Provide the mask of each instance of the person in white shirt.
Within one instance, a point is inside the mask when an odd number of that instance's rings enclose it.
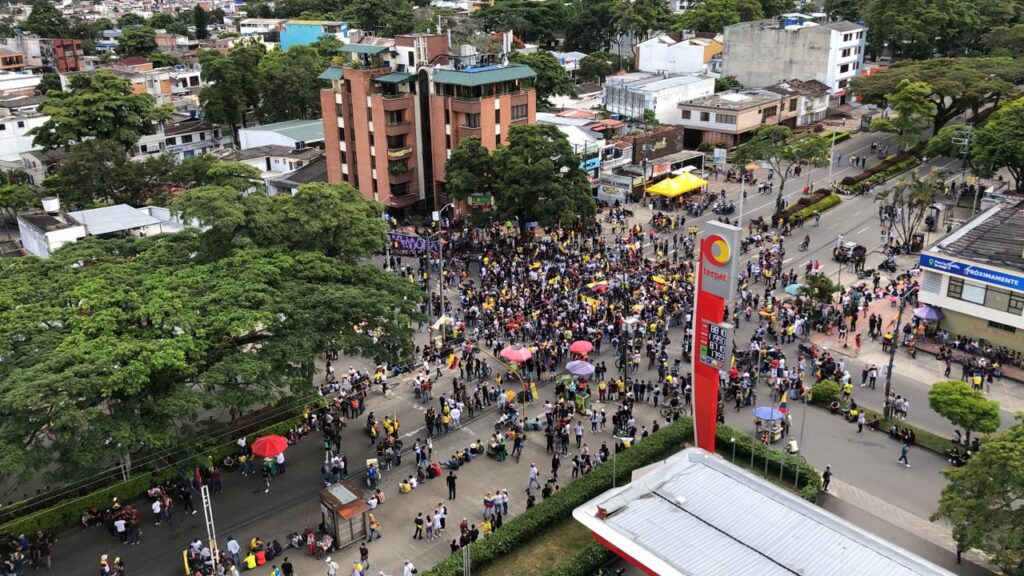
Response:
[[[240,559],[240,546],[238,542],[233,537],[229,536],[229,540],[227,542],[227,550],[230,555],[233,562],[236,566],[241,564]]]
[[[412,563],[407,559],[404,564],[403,572],[403,576],[412,576],[418,573],[418,571]]]
[[[159,499],[154,500],[151,506],[151,508],[155,518],[155,524],[160,525],[163,518],[163,509],[161,500]]]
[[[285,474],[285,459],[282,451],[276,457],[276,462],[279,476]]]
[[[126,533],[127,523],[124,518],[119,518],[114,521],[114,525],[119,538],[122,543],[127,542],[127,531]]]

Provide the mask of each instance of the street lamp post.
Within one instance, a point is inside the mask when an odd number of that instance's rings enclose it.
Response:
[[[891,347],[889,353],[889,358],[887,366],[884,392],[883,417],[887,419],[891,417],[892,413],[892,404],[890,398],[893,391],[892,382],[892,375],[894,363],[895,353],[899,341],[899,337],[903,314],[907,299],[913,291],[909,287],[904,293],[900,295],[900,306],[896,318]]]
[[[444,226],[443,219],[444,211],[455,206],[452,202],[443,206],[433,214],[433,220],[438,223],[438,229],[437,233],[438,237],[439,264],[438,291],[440,303],[440,311],[438,317],[443,317],[445,312],[444,299],[444,269],[443,248],[444,240],[442,227]]]
[[[635,316],[630,316],[623,321],[621,343],[620,348],[621,352],[620,359],[620,371],[624,382],[628,388],[629,380],[628,349],[627,343],[631,340],[634,333],[636,325],[639,322]]]
[[[617,459],[618,445],[619,444],[615,443],[612,450],[613,470],[613,488],[615,488],[617,484]],[[633,442],[633,437],[622,437],[613,435],[613,439],[617,441],[629,442]]]

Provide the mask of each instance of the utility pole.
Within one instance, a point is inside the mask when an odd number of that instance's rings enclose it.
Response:
[[[210,551],[213,564],[214,573],[220,561],[216,537],[216,533],[212,511],[212,505],[208,486],[204,484],[201,488],[201,492],[203,511]]]
[[[912,294],[913,288],[909,288],[900,295],[900,306],[895,321],[892,343],[889,353],[884,392],[883,417],[890,418],[892,414],[892,408],[890,397],[893,391],[892,380],[892,375],[894,364],[895,352],[899,344],[899,340],[902,318],[908,297]]]
[[[961,174],[962,186],[966,187],[966,172],[968,167],[970,150],[973,134],[973,126],[967,125],[956,132],[951,140],[952,143],[960,147],[961,163]],[[975,216],[978,200],[978,192],[979,188],[976,187],[975,195],[972,205],[971,219]]]

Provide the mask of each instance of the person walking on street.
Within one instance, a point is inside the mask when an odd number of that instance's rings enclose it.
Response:
[[[236,539],[229,535],[226,546],[232,561],[236,566],[241,564],[240,550],[240,546]]]
[[[380,530],[380,524],[372,513],[368,513],[368,521],[370,530],[367,538],[366,542],[372,542],[375,538],[379,540],[382,536]]]
[[[862,433],[863,427],[866,421],[865,413],[862,411],[858,414],[857,421],[857,426],[858,428],[857,433]]]
[[[456,497],[456,486],[457,476],[454,475],[454,471],[450,471],[448,476],[446,479],[448,491],[448,499],[453,501]]]
[[[527,488],[529,490],[535,483],[539,489],[543,487],[539,481],[539,472],[537,468],[535,463],[531,463],[529,474],[529,480]]]
[[[833,474],[829,465],[828,464],[822,474],[823,482],[823,491],[827,492],[830,484],[831,479]]]
[[[412,563],[407,559],[404,564],[403,571],[403,576],[413,576],[419,572]]]
[[[326,573],[327,576],[337,576],[338,564],[333,561],[331,557],[326,557],[325,563],[327,568]]]
[[[899,463],[903,463],[909,470],[910,466],[908,458],[908,453],[910,446],[908,442],[903,442],[901,446],[901,451],[899,459],[896,461]]]

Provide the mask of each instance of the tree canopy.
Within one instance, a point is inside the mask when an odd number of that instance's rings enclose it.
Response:
[[[924,82],[903,79],[896,87],[896,91],[885,95],[886,106],[897,115],[893,117],[876,117],[871,122],[870,129],[874,132],[878,131],[895,133],[895,141],[906,149],[916,145],[931,126],[936,113],[936,104],[927,97],[933,92],[932,87]]]
[[[851,90],[863,98],[866,103],[882,106],[886,105],[886,95],[896,93],[902,80],[926,83],[932,90],[924,97],[933,103],[936,109],[932,128],[936,132],[958,115],[970,111],[976,115],[983,106],[995,103],[1015,92],[1014,85],[1021,80],[1021,65],[1009,58],[937,58],[932,60],[899,62],[876,74],[854,78],[851,82]]]
[[[1020,191],[1024,170],[1024,100],[1017,100],[1006,104],[990,116],[984,124],[974,132],[970,158],[975,171],[982,176],[991,176],[1000,169],[1005,168],[1014,180],[1016,189]]]
[[[999,403],[989,399],[980,391],[974,389],[966,383],[958,380],[947,380],[934,383],[928,394],[930,408],[947,419],[956,426],[963,428],[966,433],[966,439],[969,443],[971,431],[989,434],[997,431],[1001,423]]]
[[[116,50],[117,54],[123,57],[142,56],[146,56],[158,50],[155,38],[155,30],[147,26],[139,26],[127,27],[122,30],[122,34],[118,39],[118,44]]]
[[[33,0],[32,9],[23,25],[23,29],[46,38],[64,38],[68,30],[68,22],[56,8],[51,0]]]
[[[737,147],[734,162],[743,163],[754,161],[765,161],[773,170],[775,175],[779,180],[778,204],[777,209],[782,210],[781,201],[784,187],[789,178],[794,175],[797,166],[824,166],[830,162],[830,142],[819,135],[811,133],[796,139],[791,129],[780,125],[768,125],[759,128],[751,139]]]
[[[315,357],[330,346],[386,361],[408,356],[411,351],[411,326],[421,294],[416,286],[356,260],[384,247],[385,237],[380,207],[346,185],[319,184],[302,186],[296,196],[244,195],[230,187],[206,186],[185,191],[176,205],[189,218],[198,218],[212,228],[143,238],[87,239],[60,248],[50,259],[20,258],[0,261],[5,290],[0,294],[0,377],[0,475],[25,477],[53,464],[52,476],[87,474],[105,468],[120,452],[155,451],[181,446],[197,432],[199,411],[262,406],[284,397],[311,398]]]
[[[521,224],[535,220],[545,227],[557,225],[570,225],[580,221],[591,223],[596,212],[596,207],[586,175],[580,167],[580,159],[564,134],[554,125],[516,125],[509,130],[507,145],[494,152],[494,187],[497,217],[508,219],[517,218]]]
[[[918,231],[935,199],[935,183],[929,178],[923,179],[912,176],[908,178],[903,178],[886,188],[878,190],[875,194],[875,201],[895,206],[899,216],[893,223],[891,228],[896,238],[900,243],[905,245],[910,243],[914,234]]]
[[[47,149],[65,148],[89,138],[114,141],[127,151],[136,145],[140,135],[155,133],[155,124],[171,118],[169,107],[157,107],[149,94],[134,94],[128,81],[106,71],[71,76],[69,90],[65,92],[49,91],[40,107],[40,111],[49,116],[48,120],[28,133],[34,137],[34,145]]]
[[[577,72],[577,78],[582,81],[601,82],[614,71],[618,58],[606,52],[597,51],[589,54],[580,60]]]
[[[981,450],[974,454],[962,467],[945,469],[943,473],[949,481],[942,491],[938,509],[931,520],[946,519],[952,524],[953,537],[962,550],[979,549],[991,556],[992,563],[1001,568],[1004,574],[1019,576],[1024,565],[1024,509],[1020,504],[1024,496],[1024,424],[1019,423],[1007,430],[989,437],[984,443]]]
[[[321,57],[313,47],[301,45],[293,45],[286,51],[273,51],[262,58],[260,65],[260,85],[261,99],[258,111],[262,120],[267,123],[296,119],[317,118],[321,115],[319,92],[322,83],[317,79],[324,67]],[[252,90],[250,85],[244,90]]]
[[[532,53],[513,52],[510,56],[511,61],[529,66],[537,75],[534,81],[537,101],[543,105],[550,105],[550,97],[562,95],[573,95],[575,91],[568,73],[551,53],[544,51],[540,51]]]
[[[492,192],[493,160],[488,149],[482,145],[479,138],[471,137],[462,139],[452,152],[451,157],[447,160],[445,168],[445,177],[446,191],[449,196],[461,200],[466,200],[471,194]]]
[[[195,27],[195,37],[200,40],[205,39],[209,37],[208,24],[209,26],[209,16],[203,7],[197,4],[193,10],[192,17],[193,24]]]

